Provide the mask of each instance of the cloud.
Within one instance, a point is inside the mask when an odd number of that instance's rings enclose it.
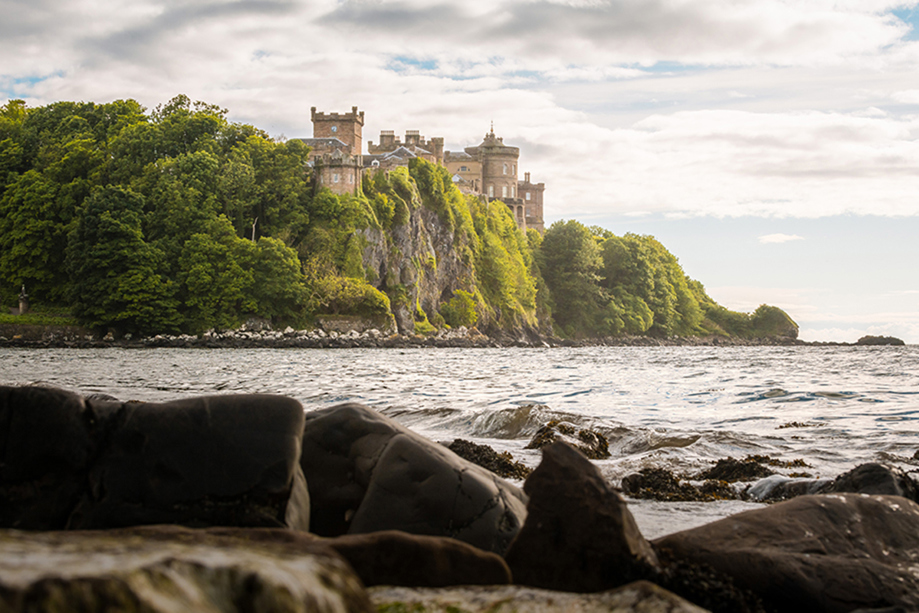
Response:
[[[762,244],[777,244],[799,240],[804,240],[804,237],[797,235],[792,235],[780,233],[775,233],[758,237],[759,242]]]

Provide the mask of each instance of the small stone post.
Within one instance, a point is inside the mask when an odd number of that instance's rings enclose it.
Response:
[[[23,283],[19,297],[19,315],[22,315],[28,312],[29,308],[28,296],[25,287]]]

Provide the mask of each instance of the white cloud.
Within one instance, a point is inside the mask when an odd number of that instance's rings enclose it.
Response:
[[[779,244],[791,241],[804,240],[804,237],[797,235],[792,235],[780,233],[773,234],[769,234],[758,237],[758,241],[763,244]]]

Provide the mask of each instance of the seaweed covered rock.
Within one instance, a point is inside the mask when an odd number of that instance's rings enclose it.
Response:
[[[25,529],[91,529],[162,523],[196,526],[222,525],[309,528],[309,494],[298,462],[304,417],[301,405],[291,398],[263,395],[235,395],[202,397],[166,403],[123,403],[106,399],[88,400],[62,390],[26,387],[0,389],[0,459],[0,526]]]
[[[288,543],[167,526],[104,531],[28,532],[0,530],[0,610],[14,612],[39,611],[145,611],[149,613],[171,613],[177,611],[219,611],[227,613],[265,611],[284,613],[369,613],[374,610],[361,583],[345,560],[317,539]]]
[[[567,422],[556,420],[552,420],[538,430],[525,448],[530,449],[541,449],[555,442],[564,442],[580,451],[590,459],[605,459],[610,457],[607,438],[601,433],[595,430],[579,428]]]
[[[726,481],[711,479],[699,486],[681,480],[669,470],[661,468],[645,468],[636,473],[630,474],[623,478],[621,485],[624,493],[632,498],[668,501],[706,501],[730,499],[737,498],[737,494]]]
[[[555,443],[543,449],[543,460],[527,479],[524,488],[530,497],[526,522],[505,556],[516,584],[564,591],[589,592],[604,590],[650,576],[659,568],[655,552],[641,534],[630,511],[618,493],[608,485],[596,467],[581,453],[565,443]]]
[[[761,598],[767,609],[789,612],[840,612],[861,609],[919,610],[919,579],[914,570],[919,549],[919,505],[902,497],[835,494],[799,497],[764,508],[743,512],[700,527],[672,534],[654,541],[654,546],[676,559],[709,566],[731,577],[739,587],[751,590]]]
[[[484,468],[504,478],[517,479],[525,479],[532,470],[520,462],[514,460],[509,452],[498,453],[492,448],[486,445],[481,445],[462,439],[455,439],[447,447],[459,456]]]
[[[400,530],[415,534],[452,537],[487,551],[503,553],[519,529],[526,515],[526,497],[522,491],[492,473],[461,458],[448,449],[419,435],[365,406],[349,403],[307,413],[301,464],[309,486],[311,501],[311,532],[325,536],[366,533],[384,530]]]

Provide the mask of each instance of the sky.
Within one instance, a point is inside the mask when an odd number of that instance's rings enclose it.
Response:
[[[545,221],[572,219],[621,233],[652,234],[678,257],[687,275],[702,282],[713,299],[733,310],[751,311],[764,302],[784,308],[800,326],[800,338],[810,341],[854,341],[866,334],[895,336],[919,344],[919,17],[919,1],[853,0],[289,0],[0,0],[0,103],[23,98],[31,107],[62,100],[105,102],[132,97],[151,110],[180,93],[227,109],[229,120],[253,124],[277,138],[311,137],[310,108],[343,113],[356,106],[365,112],[364,140],[378,141],[380,130],[420,130],[425,137],[444,136],[448,151],[478,144],[492,125],[507,144],[520,147],[520,171],[545,184]]]

